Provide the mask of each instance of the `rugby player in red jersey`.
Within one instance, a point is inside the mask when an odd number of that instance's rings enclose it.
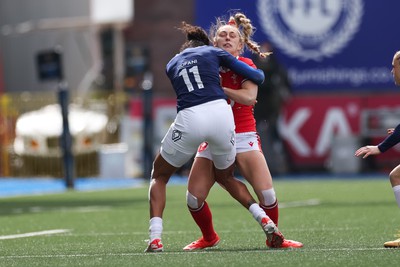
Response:
[[[160,151],[154,161],[149,190],[150,215],[149,228],[149,242],[145,252],[160,252],[164,249],[161,239],[163,228],[162,216],[166,203],[166,186],[172,174],[179,168],[189,161],[196,152],[199,145],[204,141],[208,141],[211,153],[214,160],[215,172],[224,180],[230,180],[234,165],[236,150],[235,146],[234,121],[231,107],[227,104],[226,97],[220,84],[219,70],[220,66],[231,68],[259,84],[264,81],[264,72],[256,70],[241,62],[227,52],[222,49],[211,46],[207,34],[202,28],[183,23],[181,30],[186,34],[187,41],[182,45],[181,52],[169,61],[166,67],[166,71],[177,97],[177,116],[162,141]],[[271,219],[266,226],[270,231],[269,235],[273,241],[282,239],[281,234]],[[252,198],[247,190],[247,197]]]
[[[249,182],[258,198],[259,204],[246,200],[236,189],[239,185],[234,186],[233,183],[242,184],[239,180],[231,179],[220,183],[218,176],[213,170],[212,157],[206,143],[201,145],[194,161],[189,178],[187,194],[187,204],[192,216],[202,232],[202,237],[186,246],[184,250],[190,251],[215,246],[220,240],[213,227],[211,211],[205,199],[216,180],[220,184],[253,215],[254,219],[259,223],[267,235],[266,243],[268,247],[279,248],[299,248],[304,245],[299,242],[285,239],[279,243],[274,243],[269,240],[265,227],[265,220],[272,219],[277,226],[278,222],[278,203],[273,185],[272,178],[265,158],[261,149],[259,136],[256,130],[256,123],[253,112],[253,107],[256,101],[258,86],[244,77],[228,69],[222,69],[220,72],[223,88],[229,99],[233,112],[236,129],[236,164],[242,176]],[[216,47],[220,47],[255,69],[256,67],[251,59],[240,56],[245,47],[265,58],[269,53],[261,53],[258,44],[252,41],[253,27],[250,20],[243,13],[236,13],[226,22],[219,18],[212,28],[211,36]]]

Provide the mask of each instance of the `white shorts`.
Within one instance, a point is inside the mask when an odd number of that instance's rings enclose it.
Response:
[[[260,138],[257,132],[246,132],[244,133],[237,133],[236,136],[236,153],[239,154],[245,152],[256,150],[258,151],[262,151],[261,149],[261,145]],[[196,155],[196,157],[200,157],[210,159],[208,160],[213,160],[213,156],[211,155],[210,150],[207,143],[205,142],[199,146],[198,151]]]
[[[235,162],[236,151],[235,136],[234,130],[235,128],[232,110],[225,100],[216,100],[192,107],[179,111],[174,121],[171,125],[168,131],[162,140],[160,152],[162,156],[167,162],[176,167],[182,167],[195,154],[200,144],[205,141],[209,144],[211,154],[214,160],[214,164],[217,169],[225,169]]]

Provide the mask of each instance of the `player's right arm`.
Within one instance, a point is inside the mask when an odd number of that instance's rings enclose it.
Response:
[[[379,149],[382,153],[386,151],[395,145],[400,142],[400,124],[399,124],[390,135],[385,138],[385,140],[381,142],[378,146]],[[390,128],[389,131],[387,132],[390,132]]]

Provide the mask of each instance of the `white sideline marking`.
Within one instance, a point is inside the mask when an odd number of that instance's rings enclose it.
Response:
[[[91,206],[71,207],[67,207],[49,208],[37,206],[35,207],[31,207],[26,210],[20,208],[12,210],[12,213],[15,214],[27,213],[27,212],[31,213],[50,212],[79,212],[84,213],[95,212],[99,212],[107,210],[109,210],[112,208],[109,206]]]
[[[57,234],[62,233],[66,233],[71,231],[67,229],[56,229],[54,230],[49,230],[36,232],[32,232],[28,233],[11,235],[0,236],[0,240],[12,239],[29,237],[45,235]]]
[[[62,258],[95,257],[105,257],[103,256],[115,257],[126,256],[124,257],[141,256],[168,255],[178,255],[199,254],[216,253],[220,254],[237,253],[270,253],[291,253],[300,252],[303,254],[306,252],[320,252],[343,251],[349,252],[366,251],[382,251],[384,250],[391,251],[396,249],[392,249],[380,247],[381,248],[337,248],[315,249],[309,249],[305,248],[297,249],[266,249],[244,250],[218,250],[196,251],[186,252],[188,251],[177,251],[154,253],[137,252],[127,253],[108,253],[100,254],[96,253],[92,254],[62,254],[40,255],[12,255],[0,256],[0,259],[10,259],[33,258],[55,258],[53,257]]]
[[[35,207],[30,207],[29,209],[25,210],[19,208],[12,210],[13,214],[29,213],[52,212],[79,212],[84,213],[95,212],[99,212],[112,209],[112,207],[108,206],[91,206],[71,207],[67,207],[49,208],[37,206]],[[312,206],[319,205],[321,202],[317,199],[311,199],[307,200],[287,202],[279,202],[279,208],[288,208],[297,207]]]
[[[320,205],[321,204],[320,200],[316,199],[310,199],[308,200],[299,201],[287,202],[279,203],[279,208],[285,208],[298,207],[309,206],[313,206]]]

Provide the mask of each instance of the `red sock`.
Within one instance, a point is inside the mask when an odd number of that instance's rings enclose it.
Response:
[[[278,205],[278,201],[276,200],[274,204],[267,206],[263,206],[265,205],[260,204],[260,206],[270,218],[275,224],[277,227],[278,225],[279,212]]]
[[[199,210],[193,210],[189,208],[189,210],[192,216],[196,223],[199,227],[202,233],[203,237],[206,241],[211,241],[215,239],[216,234],[213,227],[212,217],[212,213],[206,201],[203,205]]]

